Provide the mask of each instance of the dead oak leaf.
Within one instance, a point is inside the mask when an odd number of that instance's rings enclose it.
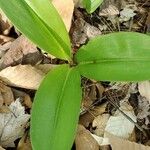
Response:
[[[25,114],[25,112],[24,108],[21,104],[19,99],[17,99],[14,103],[13,101],[9,107],[10,111],[9,113],[0,113],[0,125],[1,123],[0,130],[0,136],[1,134],[0,141],[0,145],[2,145],[4,147],[15,147],[14,141],[19,138],[23,136],[25,128],[26,125],[29,120],[30,116],[29,114]]]
[[[36,45],[35,45],[25,37],[22,35],[19,37],[11,43],[10,47],[7,51],[2,58],[0,62],[0,68],[3,69],[9,66],[13,66],[19,64],[30,64],[34,65],[38,62],[41,61],[43,56],[36,47]]]
[[[55,65],[47,64],[43,65],[34,66],[28,65],[20,65],[12,67],[8,67],[4,69],[0,72],[0,78],[1,80],[6,82],[8,85],[16,87],[24,88],[28,89],[37,90],[41,82],[45,76],[48,71],[52,69]]]

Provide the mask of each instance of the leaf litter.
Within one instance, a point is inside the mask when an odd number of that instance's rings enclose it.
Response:
[[[82,84],[84,95],[82,103],[78,129],[75,144],[77,150],[92,149],[104,149],[108,150],[112,148],[117,150],[118,147],[124,147],[129,149],[138,150],[139,146],[143,150],[150,148],[143,145],[137,144],[135,142],[144,144],[148,144],[149,138],[149,119],[150,102],[149,89],[150,91],[149,81],[137,83],[101,82],[97,82],[83,78],[82,80]],[[0,26],[0,77],[5,83],[0,86],[0,104],[0,122],[3,122],[0,132],[2,136],[1,135],[0,145],[4,147],[14,147],[16,140],[21,139],[17,144],[17,149],[31,149],[31,145],[29,136],[27,132],[28,123],[30,116],[30,112],[32,108],[32,101],[34,94],[41,82],[47,72],[57,64],[65,63],[61,60],[59,60],[48,55],[34,45],[19,33],[2,12],[1,11]],[[98,35],[119,31],[132,31],[149,33],[149,17],[148,8],[150,3],[149,1],[117,0],[105,0],[99,8],[91,15],[87,14],[82,7],[81,1],[75,0],[75,11],[73,2],[68,0],[64,3],[59,0],[52,0],[62,16],[68,31],[70,30],[70,34],[72,43],[72,47],[75,52],[78,47],[84,44],[90,39]]]
[[[7,113],[0,113],[0,125],[1,123],[0,130],[0,136],[1,134],[0,140],[0,144],[4,147],[15,147],[14,141],[19,138],[23,136],[24,132],[30,117],[30,115],[25,113],[25,109],[24,108],[21,104],[19,99],[15,100],[17,101],[11,103],[9,107],[9,110],[11,110]]]

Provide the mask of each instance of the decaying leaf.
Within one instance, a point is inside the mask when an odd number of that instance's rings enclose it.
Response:
[[[150,150],[150,147],[142,145],[143,144],[138,144],[134,142],[130,142],[130,141],[119,138],[118,137],[113,135],[109,133],[106,133],[105,136],[106,137],[108,138],[112,148],[112,150],[121,150],[119,149],[124,150]]]
[[[12,88],[12,90],[14,94],[15,99],[20,98],[23,105],[24,106],[27,108],[31,108],[32,106],[32,101],[30,96],[26,93],[22,91],[18,90],[17,90],[14,88]]]
[[[79,124],[76,137],[75,142],[76,146],[76,150],[99,150],[99,146],[95,139],[94,139],[89,131],[84,128],[84,126],[80,125]]]
[[[5,149],[0,146],[0,150],[5,150]]]
[[[12,44],[11,44],[9,49],[6,53],[2,58],[0,62],[0,69],[3,69],[9,66],[11,66],[19,64],[29,64],[34,65],[40,61],[42,60],[42,55],[39,51],[34,44],[25,37],[24,36],[20,36],[20,37],[13,41]]]
[[[108,120],[110,116],[109,114],[104,114],[97,116],[94,120],[92,126],[93,128],[97,128],[93,131],[94,133],[95,134],[98,136],[102,137],[104,134],[105,128]]]
[[[30,65],[20,65],[12,67],[8,67],[0,72],[0,79],[6,82],[8,85],[18,87],[29,89],[36,90],[39,86],[41,82],[48,70],[52,69],[55,65],[48,64],[50,65],[46,65],[47,66],[45,67],[49,69],[43,69],[41,70],[40,71],[39,66],[37,68]],[[42,66],[44,67],[45,65],[40,65],[42,68]],[[43,70],[44,70],[46,71],[44,72]]]
[[[127,139],[130,137],[134,129],[135,125],[134,123],[129,121],[129,119],[124,116],[121,112],[117,110],[114,115],[115,116],[111,116],[108,121],[106,126],[105,131],[122,138]],[[121,110],[129,117],[135,122],[136,122],[136,117],[134,113],[134,111],[131,105],[130,105],[125,101],[123,102],[122,103],[120,109]]]
[[[6,16],[0,8],[0,28],[1,26],[0,31],[1,29],[0,33],[6,35],[9,33],[10,29],[12,26],[12,25]]]
[[[14,38],[4,35],[0,35],[0,44],[2,44],[13,41],[14,39]]]
[[[10,105],[14,100],[13,92],[12,92],[11,88],[7,86],[1,81],[0,82],[0,107],[3,105]]]
[[[0,48],[0,58],[2,58],[2,57],[10,47],[10,46],[12,42],[11,41],[6,43],[5,43],[2,45],[1,43]]]
[[[139,82],[138,84],[138,88],[141,96],[145,97],[146,99],[150,101],[150,82],[148,81],[142,81],[144,82]]]
[[[130,8],[124,8],[120,13],[120,19],[119,17],[120,22],[123,22],[126,21],[124,22],[128,21],[136,15],[136,13],[134,13],[134,10]]]
[[[102,10],[99,12],[99,16],[105,16],[106,17],[115,16],[119,14],[119,11],[117,7],[112,5],[109,5],[108,8],[106,8]]]
[[[74,45],[78,46],[82,44],[85,44],[86,40],[91,39],[101,34],[101,31],[97,28],[91,25],[85,21],[81,18],[78,19],[74,22],[75,26],[75,28],[73,32],[72,39],[72,40],[74,44]]]
[[[144,119],[145,124],[148,125],[150,123],[149,119],[150,113],[150,105],[149,100],[144,97],[140,96],[138,96],[138,111],[137,118],[140,120]]]
[[[19,142],[17,148],[17,150],[32,150],[31,143],[29,137],[27,133],[25,133]]]
[[[109,139],[107,138],[101,137],[94,134],[91,134],[96,141],[97,141],[100,146],[109,145],[110,143],[109,144]]]
[[[0,130],[0,136],[1,134],[0,140],[0,144],[4,147],[13,147],[15,146],[14,141],[19,138],[23,136],[25,129],[25,127],[30,117],[30,115],[29,114],[25,114],[24,108],[21,104],[19,99],[17,99],[14,103],[13,101],[9,107],[10,111],[9,113],[0,113],[0,125],[1,123]]]
[[[92,122],[96,116],[101,115],[105,112],[107,104],[108,103],[105,103],[99,106],[96,106],[92,109],[87,111],[86,113],[81,115],[79,121],[79,123],[86,127],[89,127],[90,123],[92,123]]]
[[[70,29],[72,18],[74,7],[74,5],[73,0],[65,0],[65,2],[62,0],[52,0],[52,2],[56,8],[63,20],[65,24],[68,31],[70,30]]]

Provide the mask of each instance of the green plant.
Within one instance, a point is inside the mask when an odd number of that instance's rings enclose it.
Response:
[[[104,0],[82,0],[82,3],[84,7],[88,13],[93,13],[100,5],[103,1]]]
[[[106,81],[104,80],[117,81],[138,81],[150,79],[150,72],[149,68],[150,64],[150,37],[146,35],[138,33],[126,32],[114,33],[102,36],[99,36],[92,40],[86,45],[81,47],[75,55],[73,59],[71,52],[71,48],[68,34],[60,17],[52,4],[49,0],[12,0],[8,1],[0,0],[0,6],[1,8],[16,27],[31,40],[34,42],[42,49],[61,59],[67,60],[69,64],[59,65],[47,74],[36,93],[32,109],[31,126],[31,138],[33,149],[38,150],[69,150],[73,144],[80,108],[80,103],[82,96],[80,78],[81,75],[92,79]]]

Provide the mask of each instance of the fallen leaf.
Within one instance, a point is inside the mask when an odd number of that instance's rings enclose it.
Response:
[[[26,132],[19,142],[17,148],[17,150],[32,150],[31,143],[29,137],[27,133]]]
[[[14,39],[14,38],[4,35],[0,35],[0,44],[2,44],[13,41]]]
[[[110,116],[109,114],[104,114],[97,116],[94,120],[92,124],[92,128],[96,128],[94,131],[93,129],[93,133],[98,136],[102,137],[104,134],[105,128],[108,120]]]
[[[140,120],[144,119],[145,125],[148,125],[150,123],[149,119],[150,113],[150,105],[149,100],[144,97],[140,96],[138,96],[138,111],[137,118]]]
[[[99,115],[103,114],[104,113],[106,109],[107,103],[105,103],[99,106],[95,106],[93,109],[89,110],[85,113],[81,115],[80,116],[79,123],[86,127],[89,127],[90,123],[92,123],[92,122],[96,116],[97,117]]]
[[[121,12],[120,10],[120,15],[119,20],[120,22],[124,22],[128,21],[136,15],[136,13],[134,13],[134,10],[130,8],[124,8]]]
[[[148,81],[142,81],[144,82],[139,82],[138,84],[138,88],[141,96],[145,97],[148,101],[149,100],[150,103],[150,82]]]
[[[4,55],[8,49],[9,49],[12,42],[12,41],[5,43],[2,45],[1,43],[0,48],[0,57],[1,59],[3,55],[4,57]]]
[[[82,44],[86,44],[84,43],[89,39],[91,39],[99,35],[101,35],[101,31],[98,28],[91,25],[85,21],[81,18],[79,18],[75,20],[74,25],[75,26],[74,29],[72,36],[72,41],[75,46],[78,46]]]
[[[8,35],[12,26],[12,25],[6,16],[0,8],[0,28],[1,26],[0,30],[1,29],[0,33],[6,35]]]
[[[88,39],[91,39],[99,35],[101,35],[101,31],[96,27],[93,26],[88,23],[85,23],[84,30],[85,34],[87,35]]]
[[[136,142],[131,142],[127,140],[122,139],[109,133],[106,133],[105,136],[106,137],[108,138],[110,143],[111,143],[112,150],[121,150],[119,149],[124,150],[150,150],[150,147],[142,145],[143,144],[134,143]]]
[[[107,145],[111,144],[110,143],[108,138],[101,137],[94,134],[91,134],[96,141],[97,141],[100,146]]]
[[[11,88],[7,86],[1,81],[0,82],[0,106],[5,105],[10,105],[14,100],[13,92],[12,92]]]
[[[0,150],[5,150],[5,149],[0,146]]]
[[[79,125],[78,124],[78,128],[76,138],[75,137],[76,150],[99,150],[99,146],[95,139],[93,138],[90,132],[90,131],[87,130],[83,127],[85,126]]]
[[[2,58],[0,62],[0,68],[3,69],[9,66],[13,66],[19,64],[29,64],[34,65],[38,63],[40,61],[41,61],[43,56],[32,42],[31,42],[25,37],[21,35],[21,36],[12,42],[12,44],[11,44],[9,49]]]
[[[14,94],[15,99],[20,98],[21,100],[22,105],[26,107],[27,108],[31,108],[32,106],[32,102],[31,98],[28,94],[23,91],[19,90],[17,90],[14,88],[12,88],[12,90]]]
[[[106,17],[115,16],[119,14],[119,11],[117,7],[112,5],[109,5],[108,8],[106,8],[102,10],[99,12],[99,16],[105,16]]]
[[[29,114],[25,114],[24,108],[21,104],[19,99],[17,99],[14,103],[13,101],[9,107],[10,111],[10,113],[0,113],[0,124],[1,124],[0,128],[0,132],[1,138],[0,136],[1,145],[4,147],[15,147],[14,141],[19,138],[23,136],[25,129],[25,127],[27,123],[29,120],[30,116]]]
[[[39,67],[34,66],[34,67],[30,65],[20,65],[12,67],[8,67],[0,72],[0,79],[4,81],[9,85],[11,86],[23,88],[28,89],[37,90],[41,82],[45,76],[45,75],[47,72],[49,70],[53,68],[55,65],[52,65],[50,64],[45,66],[47,67],[47,71],[46,69],[44,69],[46,72],[42,72],[44,71],[37,68]],[[46,65],[40,65],[41,67],[44,66],[43,67]]]
[[[65,0],[65,2],[62,0],[52,0],[52,2],[62,18],[66,27],[68,31],[70,30],[71,22],[72,22],[72,18],[73,14],[74,6],[73,0]]]
[[[111,116],[108,121],[105,129],[105,132],[108,132],[119,137],[126,139],[128,139],[131,135],[133,131],[135,126],[134,123],[130,122],[129,119],[124,116],[121,112],[117,110],[114,115],[115,116]],[[136,117],[134,113],[134,111],[131,105],[130,105],[125,101],[123,102],[122,102],[120,109],[121,110],[129,117],[135,122],[136,122]]]

